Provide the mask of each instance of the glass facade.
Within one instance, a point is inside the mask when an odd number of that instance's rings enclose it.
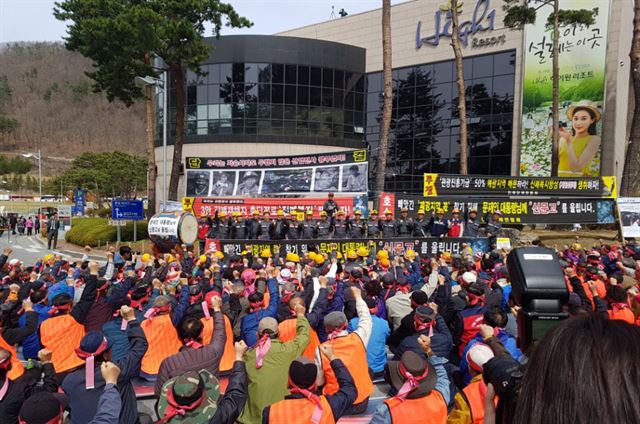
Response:
[[[251,135],[318,137],[336,139],[364,140],[364,126],[365,78],[364,74],[335,69],[291,64],[263,63],[219,63],[202,65],[203,75],[199,76],[192,72],[188,73],[186,79],[186,136],[193,136],[201,136],[202,142],[213,142],[216,136],[233,135]],[[170,109],[169,134],[175,133],[175,102],[175,87],[170,89],[169,105]],[[198,137],[194,137],[190,142],[200,141]]]
[[[385,190],[396,192],[421,193],[424,172],[458,173],[460,160],[459,119],[455,61],[447,61],[394,69],[393,74],[393,114],[391,126],[389,155]],[[515,50],[499,53],[465,58],[463,66],[466,89],[468,124],[468,165],[470,174],[506,175],[510,174],[515,76]],[[375,161],[379,141],[383,99],[383,82],[382,71],[367,75],[366,116],[366,139],[370,146],[373,165],[370,177],[375,175]]]

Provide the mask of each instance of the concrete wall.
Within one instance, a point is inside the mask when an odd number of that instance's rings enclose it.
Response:
[[[602,162],[602,175],[615,175],[621,180],[624,166],[624,160],[628,138],[628,125],[631,120],[633,112],[629,102],[632,95],[630,87],[630,59],[629,54],[631,47],[633,27],[633,6],[631,1],[623,0],[612,0],[609,21],[606,72],[605,105],[603,125]]]

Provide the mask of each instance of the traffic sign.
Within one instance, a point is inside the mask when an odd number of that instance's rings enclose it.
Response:
[[[144,220],[144,213],[143,204],[142,200],[117,200],[113,199],[112,202],[112,220]]]

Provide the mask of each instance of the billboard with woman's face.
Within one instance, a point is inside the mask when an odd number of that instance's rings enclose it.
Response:
[[[599,9],[592,26],[561,27],[559,40],[559,136],[557,140],[552,140],[552,105],[553,91],[552,68],[552,31],[545,25],[553,9],[538,0],[532,0],[530,6],[541,6],[537,13],[536,24],[525,26],[525,60],[523,81],[522,127],[520,157],[520,176],[543,177],[556,176],[565,177],[600,176],[601,138],[606,72],[605,68],[609,11],[609,0],[560,0],[560,10]],[[557,144],[558,160],[558,172],[551,172],[553,144]]]

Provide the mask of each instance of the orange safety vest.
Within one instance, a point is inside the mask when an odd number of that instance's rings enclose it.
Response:
[[[85,334],[85,328],[83,324],[78,323],[72,315],[67,314],[49,318],[42,322],[40,326],[40,339],[42,346],[52,352],[52,360],[56,373],[62,373],[84,365],[85,361],[76,355],[75,349],[79,347],[81,341]]]
[[[17,356],[16,350],[14,346],[7,343],[5,339],[0,335],[0,348],[9,351],[11,355],[11,369],[8,374],[9,380],[15,380],[24,374],[24,367],[22,363]]]
[[[178,338],[176,330],[171,321],[170,314],[156,316],[152,319],[145,319],[141,324],[142,329],[148,342],[148,349],[143,358],[141,364],[141,371],[147,374],[153,375],[158,374],[161,363],[164,359],[178,352],[182,345]]]
[[[279,324],[278,329],[279,335],[278,339],[282,342],[287,342],[294,339],[297,333],[296,328],[297,319],[287,319]],[[319,339],[316,332],[310,328],[310,337],[309,342],[307,346],[302,355],[314,361],[316,351],[320,343]]]
[[[427,396],[415,399],[407,399],[403,401],[397,397],[393,397],[384,401],[390,412],[392,424],[421,424],[425,422],[425,418],[428,417],[428,422],[432,424],[447,424],[447,405],[441,393],[436,390],[432,390]]]
[[[219,372],[228,372],[233,368],[233,364],[235,360],[234,337],[233,330],[229,318],[223,314],[226,337],[225,345],[222,357],[219,366]],[[214,318],[208,319],[204,317],[200,320],[203,325],[203,332],[202,337],[204,346],[211,343],[214,331]]]
[[[314,402],[306,398],[299,399],[286,399],[270,405],[269,416],[269,423],[278,424],[282,423],[295,424],[306,424],[310,423],[315,407]],[[321,405],[324,412],[318,424],[335,424],[335,420],[332,409],[325,396],[320,396]]]
[[[633,312],[628,308],[623,308],[617,311],[611,310],[607,311],[610,319],[615,320],[621,320],[626,322],[630,324],[635,324],[635,317]]]
[[[333,348],[336,358],[341,359],[345,366],[350,372],[353,378],[358,394],[354,404],[360,403],[367,399],[373,392],[374,387],[369,373],[364,344],[357,333],[351,333],[345,336],[339,337],[322,344],[330,344]],[[325,379],[325,385],[323,391],[324,395],[331,395],[339,392],[339,385],[329,361],[323,358],[322,363],[322,367]]]
[[[484,423],[485,401],[486,386],[481,377],[480,379],[473,381],[466,387],[461,392],[469,407],[472,421],[473,424],[480,424]],[[497,407],[497,396],[494,400]]]

